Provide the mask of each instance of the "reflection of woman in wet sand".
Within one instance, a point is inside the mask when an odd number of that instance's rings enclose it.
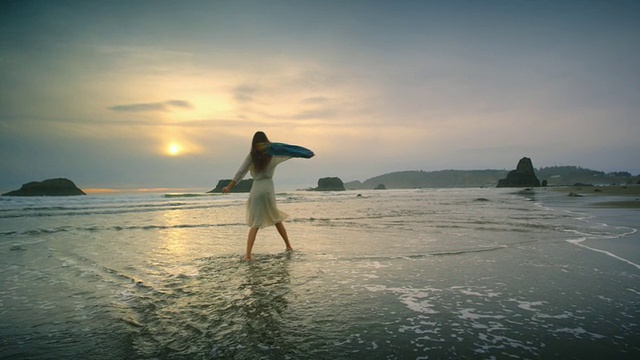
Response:
[[[247,246],[244,260],[252,260],[252,250],[258,230],[263,227],[274,225],[285,242],[287,252],[293,250],[289,241],[283,222],[289,215],[277,209],[276,203],[273,176],[277,165],[291,158],[284,156],[272,156],[266,153],[264,144],[271,144],[264,132],[256,132],[253,138],[250,152],[247,156],[230,184],[222,189],[226,194],[250,171],[253,178],[253,183],[248,200],[246,213],[247,223],[250,228],[247,239]]]
[[[244,307],[246,317],[251,326],[256,330],[261,328],[269,334],[261,334],[273,337],[279,333],[281,319],[280,315],[284,314],[288,306],[287,295],[291,292],[290,283],[290,278],[288,266],[291,258],[289,254],[282,256],[269,257],[268,261],[264,262],[260,261],[252,262],[246,270],[246,281],[240,286],[240,290],[246,295]]]
[[[232,296],[222,296],[221,301],[214,306],[214,324],[213,328],[215,347],[210,353],[212,358],[229,359],[249,359],[266,358],[271,359],[300,358],[299,343],[291,340],[289,317],[289,298],[291,294],[291,283],[289,267],[292,253],[265,256],[259,261],[254,261],[235,266],[231,264],[223,271],[230,281],[225,282],[223,293],[230,290],[236,295]],[[229,288],[237,283],[237,288]],[[216,269],[216,274],[221,273]]]

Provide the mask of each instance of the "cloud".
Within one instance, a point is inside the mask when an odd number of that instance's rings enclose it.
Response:
[[[301,100],[300,102],[304,104],[324,104],[330,102],[330,100],[328,97],[322,96],[318,96],[314,97],[309,97]]]
[[[192,103],[191,105],[188,101],[182,100],[169,100],[164,102],[164,104],[165,104],[172,107],[177,107],[182,108],[189,109],[193,108]]]
[[[254,98],[254,96],[258,89],[257,88],[246,85],[241,85],[236,87],[233,91],[235,100],[240,103],[245,103],[252,102]]]
[[[159,111],[164,112],[169,111],[173,108],[192,109],[193,105],[187,101],[183,100],[169,100],[161,102],[147,103],[128,104],[112,106],[107,109],[119,112],[155,112]]]
[[[302,120],[319,119],[328,120],[326,119],[336,118],[339,112],[334,109],[327,107],[324,108],[302,111],[293,115],[289,118],[296,120]]]

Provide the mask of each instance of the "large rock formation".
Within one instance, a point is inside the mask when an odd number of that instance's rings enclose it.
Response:
[[[525,157],[520,159],[515,170],[510,171],[505,179],[500,179],[498,182],[497,187],[540,187],[540,180],[536,177],[532,163],[531,159]]]
[[[237,193],[250,192],[253,183],[253,179],[246,179],[242,180],[232,188],[231,193]],[[207,193],[220,193],[224,187],[228,185],[232,180],[230,179],[221,179],[218,183],[214,189]]]
[[[326,178],[322,178],[318,180],[318,187],[315,188],[314,191],[345,191],[345,188],[343,182],[340,178],[336,177],[328,177]]]
[[[82,190],[77,187],[72,181],[65,178],[57,178],[55,179],[49,179],[39,182],[36,181],[23,184],[21,188],[1,195],[5,196],[65,196],[86,195]]]

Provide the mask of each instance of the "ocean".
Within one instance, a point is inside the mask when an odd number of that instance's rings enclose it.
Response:
[[[284,244],[274,227],[259,230],[252,262],[242,262],[248,229],[244,223],[246,194],[117,194],[74,197],[0,198],[0,359],[9,359],[557,359],[640,359],[640,253],[637,209],[602,209],[590,207],[588,198],[568,198],[563,193],[541,190],[522,195],[509,188],[322,192],[293,191],[276,194],[280,209],[291,215],[285,223],[295,252],[284,253]]]

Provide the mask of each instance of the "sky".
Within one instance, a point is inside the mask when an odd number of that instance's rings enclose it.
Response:
[[[636,1],[538,1],[531,0],[441,1],[241,1],[50,1],[10,0],[0,2],[0,191],[15,189],[30,181],[66,176],[82,188],[148,189],[153,188],[213,188],[219,179],[232,178],[248,152],[254,131],[265,131],[271,140],[305,146],[317,153],[312,160],[295,159],[278,166],[276,185],[313,187],[321,177],[338,176],[344,181],[363,180],[392,171],[461,169],[514,169],[520,157],[530,157],[535,167],[574,165],[596,170],[640,172],[640,3]]]

